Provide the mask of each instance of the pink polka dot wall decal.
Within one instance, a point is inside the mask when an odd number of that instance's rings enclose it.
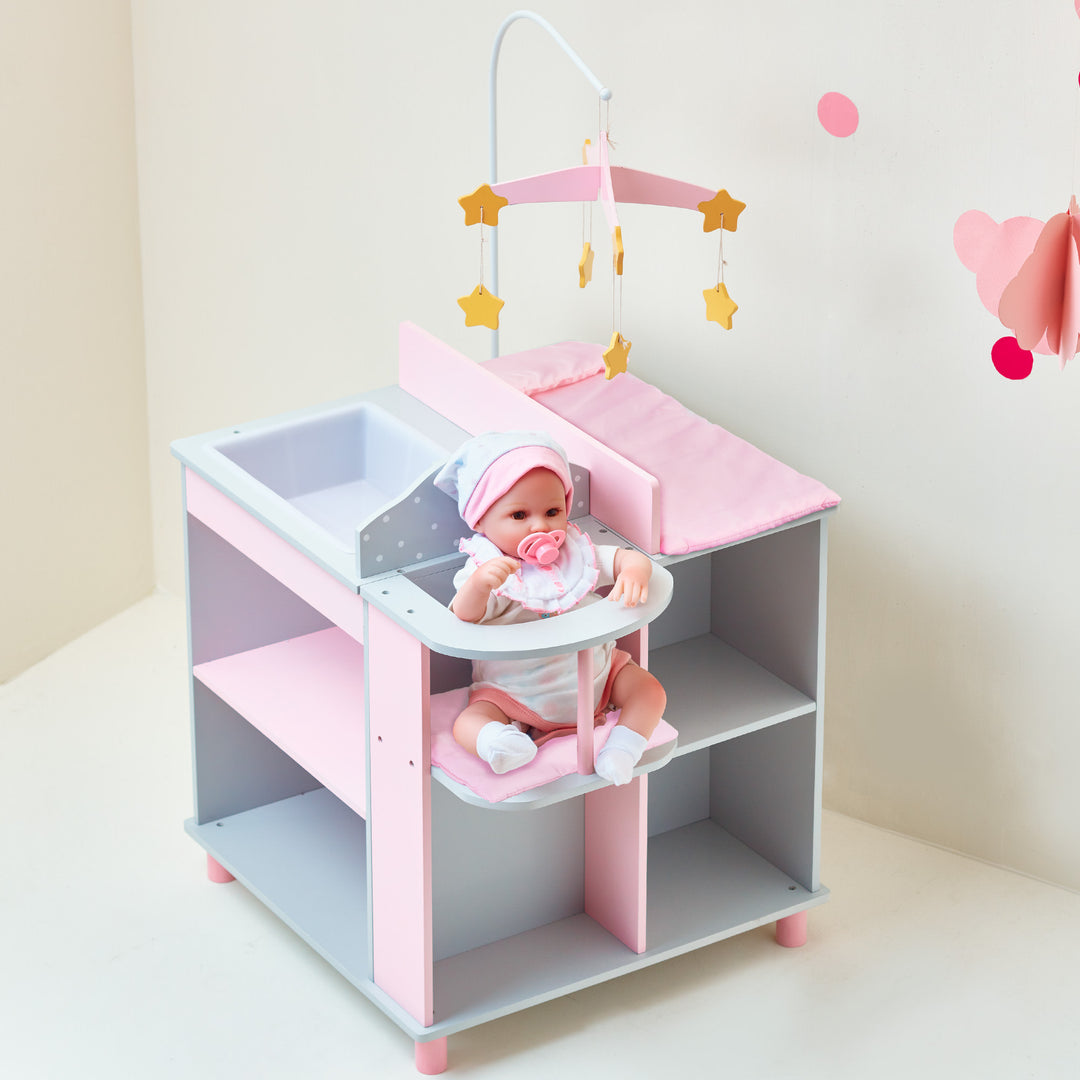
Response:
[[[991,352],[991,359],[996,370],[1004,377],[1015,380],[1023,379],[1029,376],[1033,368],[1033,356],[1030,351],[1021,349],[1015,337],[1000,338],[993,346]]]
[[[828,92],[822,96],[818,103],[817,110],[819,121],[828,133],[837,137],[847,137],[854,133],[858,125],[859,117],[857,108],[849,98],[837,92]]]

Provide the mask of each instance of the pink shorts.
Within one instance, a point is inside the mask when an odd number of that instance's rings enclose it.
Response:
[[[471,692],[468,705],[481,701],[491,703],[501,710],[510,720],[519,722],[539,746],[551,739],[577,732],[576,724],[568,725],[554,723],[545,719],[516,700],[503,690],[490,687],[484,687]],[[597,707],[594,714],[594,725],[602,725],[610,700],[610,696],[615,678],[627,663],[633,663],[629,653],[615,647],[612,652],[610,669]]]

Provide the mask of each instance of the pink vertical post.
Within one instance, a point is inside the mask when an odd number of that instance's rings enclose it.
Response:
[[[627,785],[607,787],[585,795],[585,912],[636,953],[646,949],[647,865],[648,833],[647,810],[648,799],[647,776],[640,776]],[[648,628],[644,627],[618,640],[617,645],[628,653],[643,669],[648,667]]]
[[[433,1023],[433,947],[431,870],[429,658],[427,648],[378,610],[368,604],[366,674],[368,691],[370,764],[369,819],[372,877],[373,981],[423,1026]]]
[[[578,651],[577,747],[578,751],[578,772],[583,775],[591,775],[594,771],[594,696],[593,691],[594,669],[592,647]]]
[[[647,625],[619,639],[616,644],[621,649],[629,653],[634,662],[644,669],[648,670],[648,627]]]
[[[777,920],[775,928],[775,935],[777,943],[788,948],[800,947],[806,944],[808,936],[808,912],[804,910],[787,917]]]
[[[609,786],[585,795],[585,912],[629,948],[638,953],[646,949],[647,856],[647,776],[639,776],[625,786]]]

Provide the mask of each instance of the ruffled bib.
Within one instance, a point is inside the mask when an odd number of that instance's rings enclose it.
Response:
[[[567,524],[565,540],[560,548],[556,561],[547,565],[532,565],[522,562],[519,570],[493,591],[496,595],[519,603],[528,610],[545,615],[562,613],[572,608],[595,589],[600,573],[596,551],[589,537],[571,522]],[[495,544],[481,533],[459,541],[459,550],[468,555],[476,567],[503,554]]]

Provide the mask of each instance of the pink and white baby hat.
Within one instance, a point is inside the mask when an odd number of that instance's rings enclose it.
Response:
[[[523,476],[539,466],[555,473],[563,484],[568,515],[572,504],[573,488],[568,460],[562,448],[543,432],[491,432],[475,436],[461,446],[434,479],[435,486],[457,500],[460,516],[473,529],[493,503],[503,496]]]

